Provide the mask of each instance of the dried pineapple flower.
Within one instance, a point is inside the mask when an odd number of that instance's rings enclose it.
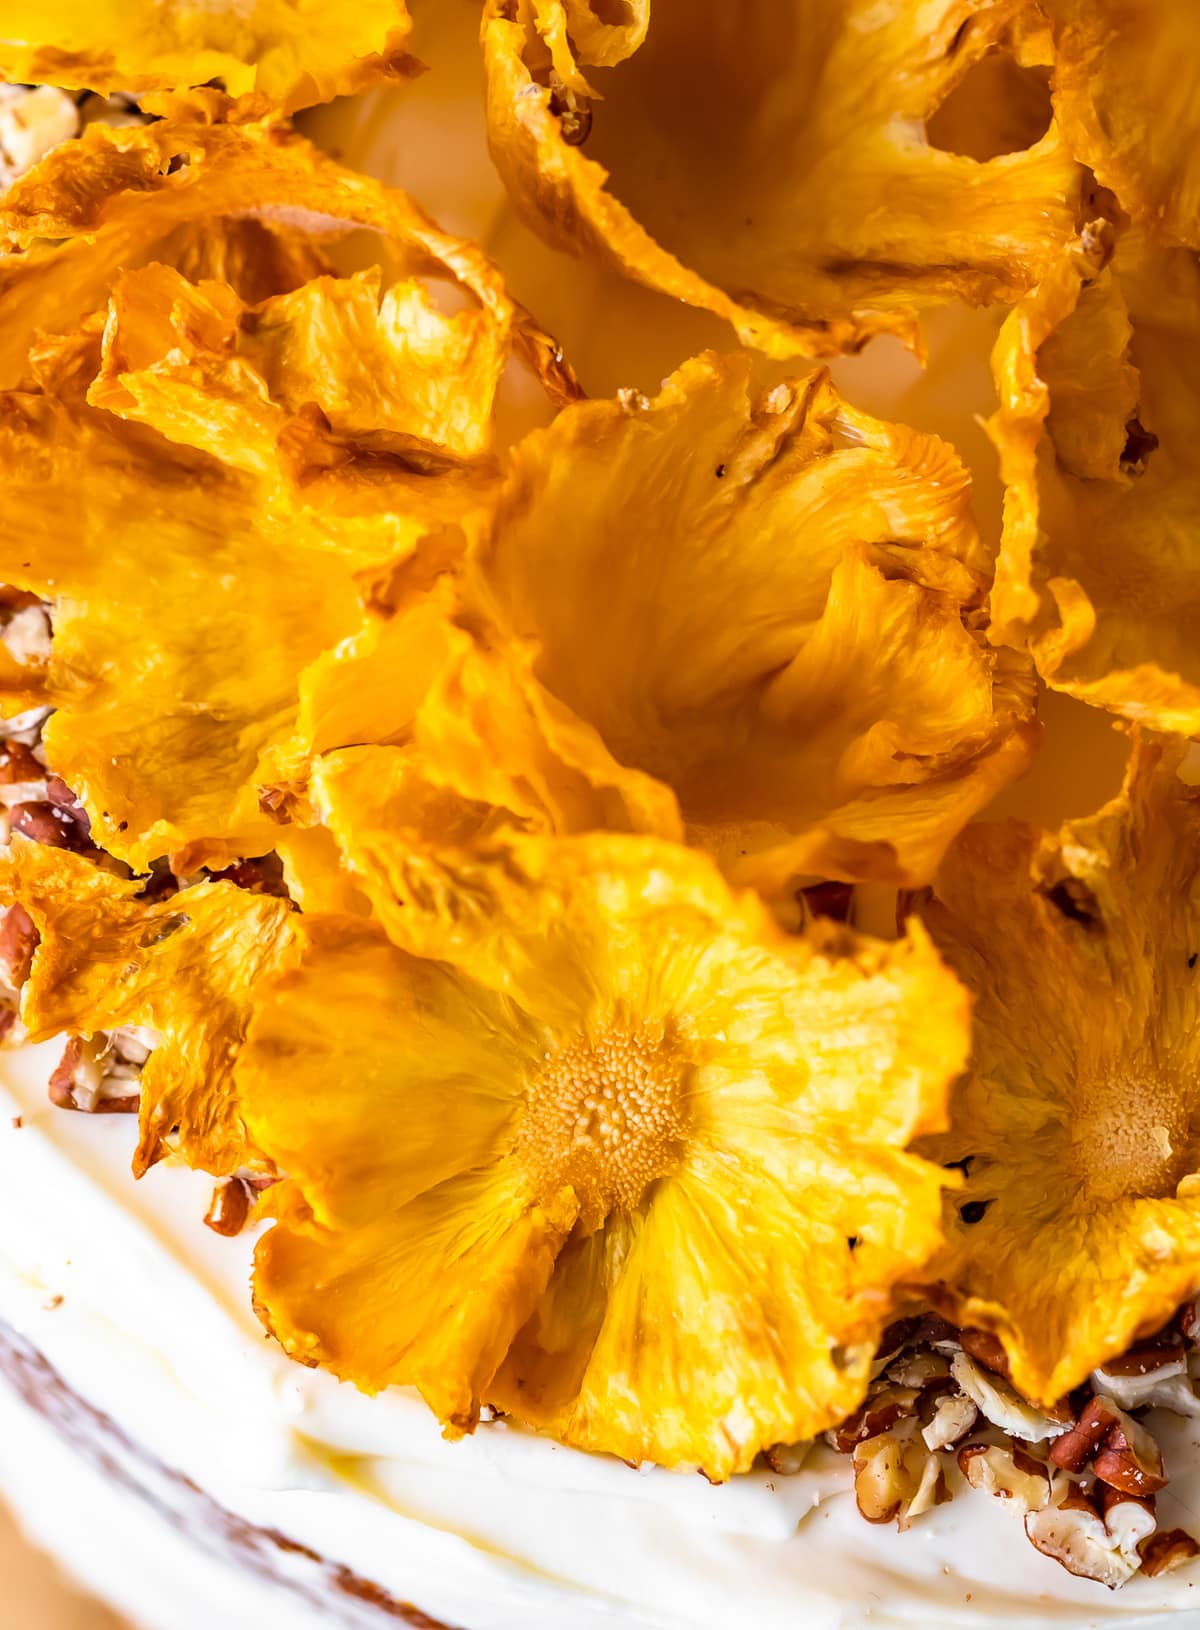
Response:
[[[645,0],[597,43],[577,26],[589,6],[545,0],[487,0],[483,26],[491,149],[511,193],[524,214],[559,247],[600,253],[643,283],[731,321],[742,340],[776,355],[829,355],[856,347],[873,334],[892,331],[913,343],[917,309],[957,297],[976,303],[1015,298],[1037,280],[1074,229],[1080,172],[1051,123],[1016,137],[1028,149],[979,158],[933,145],[925,129],[972,68],[997,48],[1021,49],[1008,30],[1022,18],[1025,0],[836,0],[808,0],[781,8],[776,0]],[[1011,99],[1000,80],[1000,95],[973,93],[976,119],[1000,136],[1012,117]]]
[[[412,27],[403,0],[351,0],[336,8],[296,4],[294,0],[173,0],[168,6],[154,0],[47,0],[6,0],[0,18],[0,78],[15,82],[47,82],[73,89],[140,93],[220,82],[246,106],[294,109],[358,91],[377,79],[402,77],[416,69],[405,49]]]
[[[1173,242],[1200,248],[1200,104],[1192,65],[1200,48],[1200,17],[1193,0],[1040,0],[1052,23],[1055,42],[1055,104],[1064,138],[1076,157],[1090,166],[1145,231]]]
[[[1152,249],[1132,233],[1121,238],[1107,267],[1109,230],[1101,223],[1007,319],[994,355],[1002,406],[991,422],[1007,487],[1004,538],[991,605],[996,638],[1028,646],[1050,686],[1160,730],[1200,732],[1200,651],[1192,634],[1200,611],[1200,478],[1194,452],[1200,433],[1200,265],[1189,251]]]
[[[52,375],[45,390],[0,394],[0,576],[54,601],[54,635],[44,689],[57,710],[44,731],[51,764],[81,796],[101,846],[140,869],[162,854],[174,855],[183,869],[272,848],[276,821],[260,805],[260,789],[276,780],[280,754],[291,761],[305,746],[296,740],[304,669],[362,629],[364,613],[354,573],[397,544],[405,548],[437,516],[425,510],[426,494],[443,479],[398,468],[358,488],[350,472],[328,492],[311,485],[302,493],[183,445],[191,422],[178,421],[178,442],[70,400]]]
[[[972,1068],[953,1098],[952,1131],[921,1143],[923,1153],[966,1170],[966,1184],[947,1207],[947,1246],[935,1265],[958,1320],[996,1332],[1008,1351],[1014,1384],[1033,1401],[1049,1406],[1106,1361],[1161,1325],[1200,1285],[1200,1088],[1194,1056],[1200,1024],[1200,789],[1180,779],[1183,743],[1136,742],[1122,793],[1094,817],[1069,823],[1053,838],[1018,823],[972,826],[960,839],[939,873],[937,901],[923,914],[935,941],[975,996]]]
[[[233,1092],[232,1059],[243,1036],[251,992],[262,975],[286,954],[295,917],[288,902],[221,882],[200,884],[161,900],[139,898],[145,879],[121,880],[87,858],[16,837],[0,859],[0,898],[23,905],[41,937],[22,996],[21,1016],[34,1042],[63,1033],[86,1036],[128,1025],[147,1027],[160,1037],[141,1074],[140,1139],[133,1167],[139,1176],[165,1152],[165,1140],[175,1135],[192,1164],[216,1173],[231,1173],[247,1163],[262,1166],[262,1158],[246,1138]]]
[[[291,291],[329,266],[313,257],[313,246],[361,229],[378,236],[388,257],[406,269],[446,280],[472,299],[515,339],[533,365],[548,371],[549,388],[569,396],[572,383],[553,351],[506,294],[499,272],[479,249],[439,230],[408,196],[337,164],[279,120],[233,122],[228,101],[211,92],[196,96],[176,117],[122,130],[93,124],[71,148],[55,149],[0,200],[0,251],[24,251],[0,256],[0,294],[6,319],[0,334],[0,385],[16,385],[25,378],[27,353],[38,332],[63,333],[106,304],[118,273],[156,259],[174,266],[193,280],[213,277],[233,283],[248,302]]]
[[[703,356],[681,367],[653,402],[633,396],[572,407],[516,448],[484,538],[468,559],[453,659],[421,708],[411,735],[433,781],[557,831],[620,827],[682,838],[711,850],[736,880],[775,891],[806,871],[831,877],[926,881],[955,832],[1026,764],[1033,742],[1031,675],[1009,652],[1000,663],[978,629],[990,562],[970,519],[967,472],[944,442],[860,415],[839,398],[823,372],[752,395],[746,357]]]
[[[165,124],[106,134],[82,149],[112,189],[105,199],[61,191],[75,171],[48,159],[8,212],[66,242],[16,255],[0,270],[11,371],[23,386],[0,394],[0,578],[53,600],[55,631],[48,672],[0,677],[14,698],[38,688],[58,708],[45,737],[54,767],[81,795],[103,847],[138,868],[169,852],[195,865],[272,848],[276,821],[259,799],[277,780],[301,777],[317,732],[305,723],[305,669],[364,632],[359,571],[446,529],[490,489],[494,472],[478,455],[489,440],[496,379],[521,322],[489,261],[431,227],[404,197],[342,171],[272,124],[170,127]],[[221,208],[281,211],[328,231],[359,224],[379,232],[392,256],[455,283],[477,303],[447,316],[411,278],[383,293],[376,272],[338,280],[319,270],[254,304],[223,280],[191,281],[168,264],[128,264],[174,258],[179,224],[198,223],[219,243]],[[322,715],[320,750],[361,739],[362,716],[349,707]],[[32,332],[108,301],[107,317],[86,316],[75,336],[31,344]],[[193,162],[169,176],[164,154],[190,151]]]
[[[416,1385],[453,1434],[472,1429],[487,1401],[573,1445],[726,1475],[747,1468],[763,1446],[805,1438],[842,1417],[861,1400],[896,1281],[914,1273],[937,1245],[942,1171],[904,1152],[915,1132],[942,1124],[947,1087],[967,1053],[967,1003],[918,930],[900,944],[871,943],[826,923],[803,937],[785,937],[753,895],[733,896],[705,856],[658,840],[596,834],[576,839],[518,839],[503,852],[462,853],[459,887],[493,894],[473,950],[459,965],[409,957],[370,925],[338,917],[300,918],[301,962],[262,987],[236,1075],[252,1137],[289,1175],[263,1198],[276,1223],[257,1248],[254,1291],[261,1315],[290,1353],[373,1391],[393,1383]]]

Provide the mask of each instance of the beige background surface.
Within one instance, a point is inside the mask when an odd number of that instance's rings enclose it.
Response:
[[[26,1545],[8,1512],[0,1506],[0,1630],[132,1630],[101,1606],[82,1596],[63,1579],[52,1563]]]

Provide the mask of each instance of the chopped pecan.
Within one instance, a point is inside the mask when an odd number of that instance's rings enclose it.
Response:
[[[1100,1481],[1128,1495],[1144,1497],[1153,1495],[1167,1485],[1162,1454],[1157,1443],[1148,1430],[1123,1412],[1117,1410],[1117,1421],[1109,1428],[1093,1461],[1093,1470]]]
[[[0,784],[7,786],[30,783],[39,783],[46,779],[46,769],[35,756],[31,748],[19,740],[11,739],[0,744]]]
[[[1185,1362],[1185,1348],[1182,1338],[1165,1339],[1157,1339],[1135,1345],[1117,1358],[1109,1361],[1104,1367],[1104,1373],[1111,1377],[1140,1377],[1160,1371],[1165,1367]]]
[[[1036,1409],[1025,1402],[1002,1376],[986,1371],[967,1354],[960,1351],[951,1360],[952,1374],[962,1390],[973,1400],[982,1415],[992,1424],[1008,1435],[1030,1443],[1042,1442],[1066,1432],[1067,1425]]]
[[[23,802],[12,806],[9,815],[12,830],[48,846],[81,852],[91,848],[88,830],[77,818],[75,811],[48,801]]]
[[[0,922],[0,976],[12,990],[20,990],[27,980],[40,937],[36,927],[26,911],[20,904],[14,904],[7,911]]]
[[[776,1444],[763,1451],[763,1458],[772,1471],[782,1476],[792,1476],[801,1470],[812,1448],[811,1440],[792,1444]]]
[[[110,1036],[99,1033],[88,1041],[78,1037],[69,1039],[59,1063],[49,1078],[48,1091],[51,1102],[60,1108],[88,1113],[137,1113],[140,1106],[140,1093],[108,1090],[117,1085],[135,1084],[139,1065],[135,1065],[114,1049]]]
[[[881,1524],[896,1520],[920,1488],[922,1470],[914,1471],[908,1443],[894,1431],[885,1431],[860,1441],[853,1450],[855,1499],[860,1513],[870,1523]]]
[[[1093,1372],[1092,1381],[1097,1391],[1112,1398],[1125,1411],[1148,1407],[1161,1407],[1181,1415],[1200,1415],[1200,1402],[1189,1375],[1185,1345],[1181,1339],[1175,1344],[1147,1344]]]
[[[959,1338],[963,1350],[974,1360],[985,1368],[1008,1379],[1010,1375],[1008,1356],[999,1338],[991,1332],[968,1327],[961,1330]]]
[[[1200,1555],[1200,1544],[1184,1530],[1176,1528],[1167,1531],[1157,1532],[1142,1541],[1139,1547],[1141,1559],[1141,1572],[1151,1578],[1173,1571]]]
[[[209,1208],[203,1220],[210,1229],[224,1237],[234,1237],[242,1231],[249,1217],[251,1202],[251,1193],[249,1188],[240,1178],[234,1177],[221,1181],[215,1186]]]
[[[960,1471],[970,1486],[1014,1502],[1024,1511],[1038,1510],[1048,1505],[1051,1489],[1050,1478],[1046,1468],[1021,1451],[1012,1448],[975,1442],[959,1448],[957,1462]]]
[[[856,1445],[890,1429],[903,1418],[914,1415],[918,1394],[917,1388],[886,1386],[873,1393],[851,1416],[825,1434],[826,1442],[840,1454],[850,1454]]]
[[[1109,1510],[1107,1519],[1087,1498],[1076,1492],[1058,1505],[1028,1512],[1024,1518],[1027,1537],[1038,1550],[1055,1560],[1070,1573],[1097,1581],[1114,1590],[1127,1582],[1142,1566],[1138,1547],[1153,1531],[1155,1516],[1138,1501],[1125,1501]]]
[[[931,1451],[926,1456],[917,1488],[911,1498],[902,1509],[898,1518],[898,1530],[905,1532],[919,1516],[951,1499],[941,1455]]]
[[[887,1371],[887,1379],[896,1385],[923,1389],[932,1383],[950,1379],[950,1361],[944,1354],[927,1349],[906,1352],[889,1364]]]
[[[1049,1451],[1049,1459],[1056,1466],[1074,1473],[1082,1471],[1098,1448],[1105,1435],[1115,1423],[1119,1411],[1103,1396],[1092,1399],[1086,1406],[1075,1423],[1053,1443]]]
[[[208,874],[212,881],[228,881],[247,891],[287,898],[288,892],[283,877],[282,864],[277,855],[273,853],[265,856],[240,861],[222,869],[213,871]]]
[[[974,1402],[963,1393],[956,1391],[938,1396],[930,1421],[922,1428],[922,1438],[929,1451],[946,1449],[958,1444],[974,1427],[978,1419],[978,1410]]]

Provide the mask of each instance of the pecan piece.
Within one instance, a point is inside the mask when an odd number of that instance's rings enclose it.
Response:
[[[1127,1582],[1141,1567],[1141,1558],[1137,1547],[1154,1531],[1154,1513],[1137,1501],[1123,1501],[1105,1516],[1083,1496],[1075,1493],[1056,1506],[1028,1512],[1024,1518],[1027,1537],[1036,1548],[1076,1576],[1088,1578],[1115,1590]]]
[[[1093,1462],[1093,1470],[1100,1481],[1128,1495],[1141,1497],[1152,1496],[1167,1484],[1161,1450],[1148,1430],[1121,1411],[1116,1411],[1118,1418],[1106,1434]]]
[[[951,1362],[952,1373],[962,1391],[971,1398],[984,1418],[1009,1436],[1031,1443],[1039,1443],[1067,1432],[1067,1425],[1034,1408],[1023,1400],[1007,1380],[1001,1376],[985,1370],[966,1353],[961,1351],[954,1355]]]
[[[961,1442],[974,1427],[978,1419],[978,1409],[974,1402],[963,1393],[955,1391],[943,1394],[937,1398],[931,1418],[922,1430],[922,1438],[929,1451],[947,1449]]]
[[[981,1329],[968,1327],[961,1330],[959,1337],[961,1347],[974,1360],[988,1370],[1008,1379],[1010,1375],[1008,1356],[999,1338],[992,1333]]]
[[[208,1210],[203,1220],[210,1229],[225,1237],[235,1237],[242,1231],[249,1217],[251,1202],[251,1190],[241,1179],[234,1177],[220,1181],[215,1187]]]
[[[19,990],[27,980],[40,937],[37,928],[23,906],[14,903],[0,920],[0,975],[12,990]]]
[[[1049,1460],[1056,1466],[1074,1473],[1082,1471],[1116,1420],[1117,1410],[1103,1395],[1089,1401],[1074,1424],[1054,1442],[1049,1451]]]
[[[12,830],[48,846],[81,852],[91,847],[87,831],[80,824],[73,810],[46,800],[25,802],[11,806],[9,817]]]
[[[1045,1468],[1022,1451],[1012,1448],[982,1443],[967,1444],[958,1451],[957,1462],[960,1471],[970,1486],[1006,1500],[1011,1500],[1025,1512],[1043,1509],[1049,1502],[1051,1489],[1049,1475]]]
[[[1150,1577],[1155,1577],[1175,1570],[1200,1555],[1200,1544],[1184,1530],[1178,1528],[1155,1533],[1140,1543],[1141,1572]]]
[[[890,1429],[903,1419],[914,1414],[918,1396],[917,1388],[885,1386],[870,1396],[851,1416],[825,1434],[826,1442],[840,1454],[850,1454],[856,1445]]]

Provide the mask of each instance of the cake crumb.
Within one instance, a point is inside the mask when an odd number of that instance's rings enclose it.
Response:
[[[20,1115],[12,1116],[11,1123],[13,1129],[21,1129],[23,1125],[23,1117]]]
[[[44,1311],[54,1311],[63,1304],[64,1298],[61,1294],[56,1294],[49,1297],[43,1304]]]

